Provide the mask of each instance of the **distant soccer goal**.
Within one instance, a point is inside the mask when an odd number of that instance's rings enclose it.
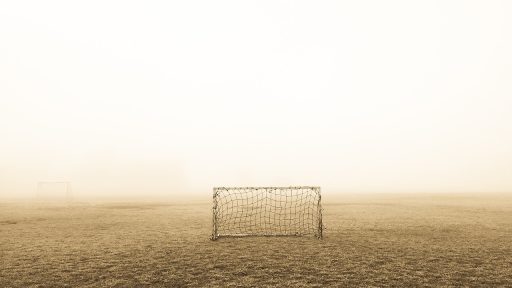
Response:
[[[71,183],[63,181],[55,182],[42,181],[37,183],[36,198],[39,202],[40,201],[63,202],[72,200],[72,194]]]
[[[211,239],[215,240],[221,237],[257,236],[301,236],[310,235],[321,239],[323,235],[322,213],[320,187],[219,187],[213,189],[213,230]]]

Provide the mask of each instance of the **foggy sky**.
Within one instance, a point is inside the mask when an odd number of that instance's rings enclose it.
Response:
[[[76,195],[161,195],[210,194],[213,186],[317,185],[329,192],[512,192],[512,3],[507,1],[173,1],[3,1],[0,5],[0,197],[28,197],[33,194],[37,181],[71,181]]]

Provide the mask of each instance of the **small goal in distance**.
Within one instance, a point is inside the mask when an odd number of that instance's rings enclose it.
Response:
[[[323,236],[322,213],[320,187],[302,186],[293,186],[289,187],[219,187],[213,188],[213,223],[211,240],[215,240],[221,237],[266,236],[314,236],[321,240]]]
[[[67,202],[71,201],[73,197],[72,192],[71,183],[66,181],[41,181],[37,183],[36,195],[36,200],[46,202]]]

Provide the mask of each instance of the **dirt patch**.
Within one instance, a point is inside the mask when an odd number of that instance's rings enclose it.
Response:
[[[0,225],[13,225],[18,223],[18,221],[10,220],[2,220],[1,222],[0,220]]]

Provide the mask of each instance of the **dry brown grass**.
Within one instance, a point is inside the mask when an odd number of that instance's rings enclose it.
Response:
[[[291,237],[279,238],[266,237],[221,239],[215,242],[209,241],[211,204],[120,203],[76,204],[68,207],[15,203],[0,204],[0,287],[135,287],[150,286],[154,287],[207,286],[232,287],[246,286],[271,287],[286,285],[294,287],[357,286],[474,286],[512,287],[512,196],[502,195],[465,195],[388,195],[342,196],[335,200],[324,197],[324,222],[327,228],[324,240]]]

